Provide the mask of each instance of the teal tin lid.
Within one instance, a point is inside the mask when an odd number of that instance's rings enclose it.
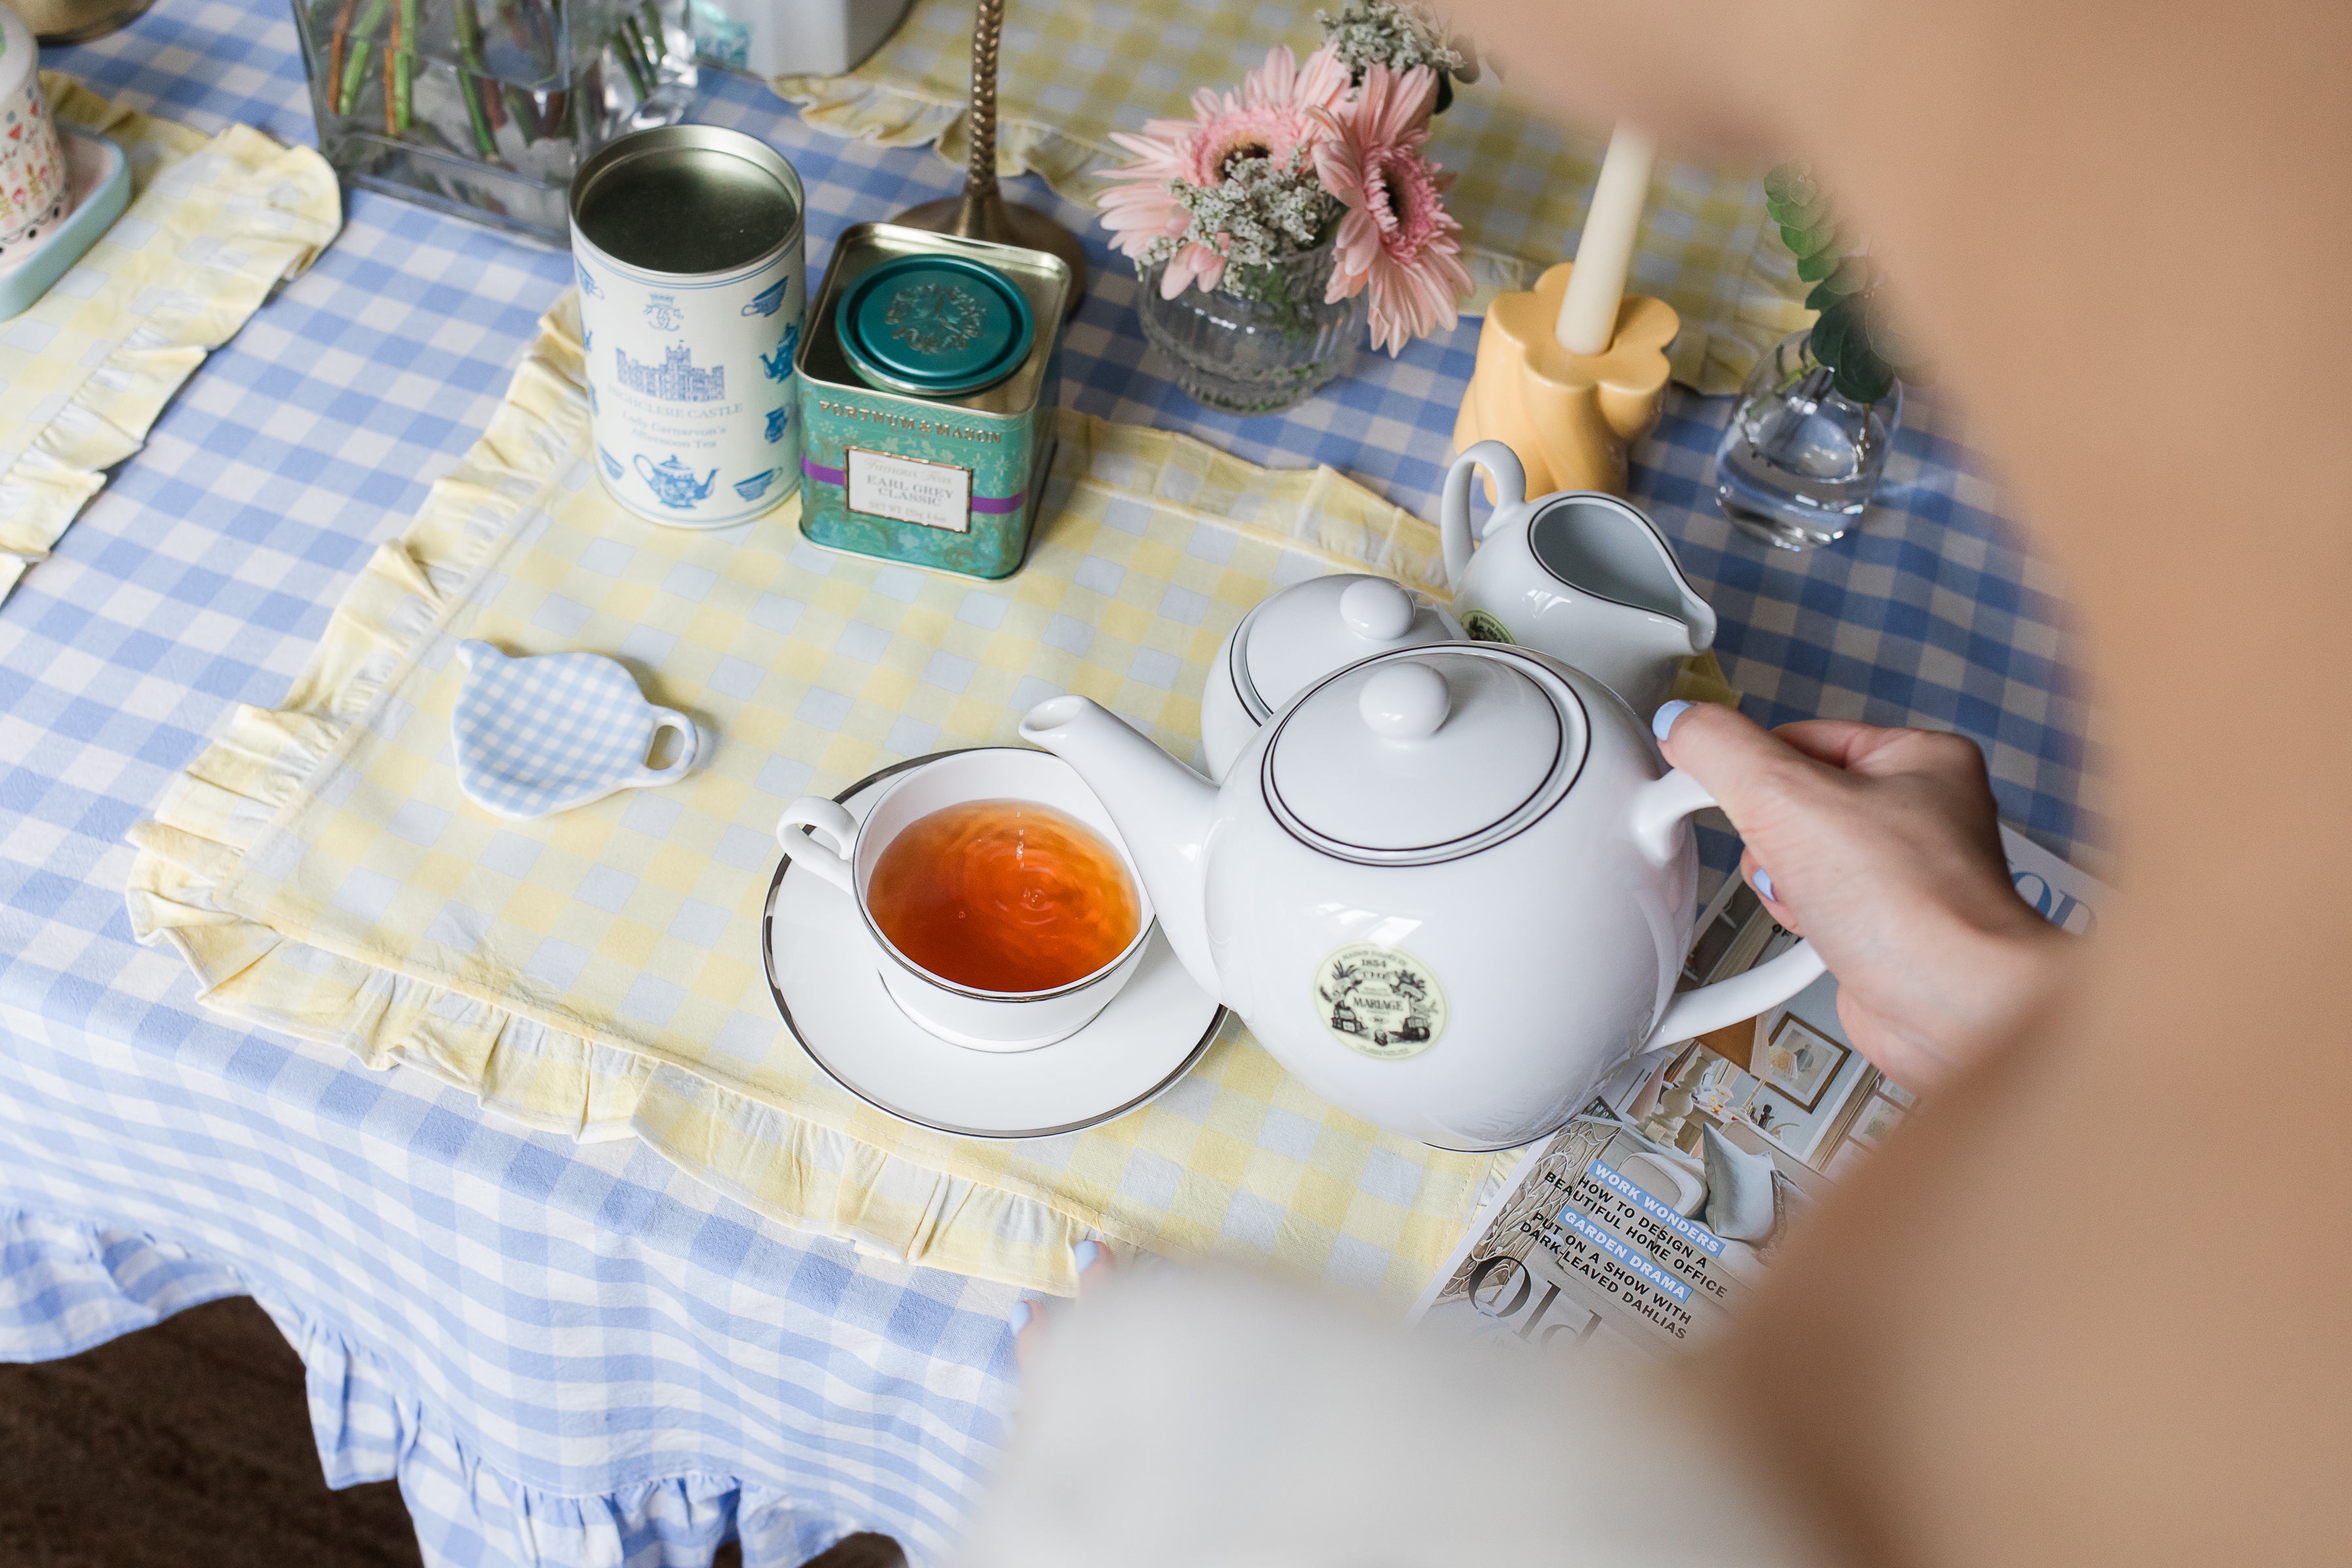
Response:
[[[955,255],[907,255],[876,268],[851,284],[835,310],[835,331],[849,363],[861,376],[879,387],[921,396],[951,397],[975,393],[1009,376],[1026,361],[1035,334],[1034,312],[1013,280],[993,268]]]

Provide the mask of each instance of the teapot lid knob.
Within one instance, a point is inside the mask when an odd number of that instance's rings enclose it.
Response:
[[[1440,672],[1424,663],[1406,659],[1376,671],[1363,683],[1359,706],[1365,723],[1375,732],[1392,741],[1414,741],[1433,735],[1444,723],[1451,710],[1447,684]]]
[[[1366,576],[1349,584],[1339,597],[1339,611],[1344,621],[1360,637],[1388,644],[1404,637],[1415,619],[1416,607],[1409,593],[1402,586],[1388,579]]]

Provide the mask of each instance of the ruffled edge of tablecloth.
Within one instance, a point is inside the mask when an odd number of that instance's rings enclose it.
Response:
[[[887,49],[849,73],[837,76],[798,75],[770,79],[772,90],[799,108],[803,122],[830,133],[896,149],[932,144],[942,160],[961,168],[969,158],[967,104],[889,78]],[[1728,310],[1712,322],[1685,321],[1669,353],[1674,379],[1712,396],[1736,392],[1761,355],[1813,315],[1801,302],[1808,286],[1796,279],[1794,258],[1774,249],[1769,237],[1762,236],[1736,272]],[[1124,159],[1123,153],[1043,121],[1006,113],[1000,104],[996,162],[1001,178],[1034,173],[1064,198],[1091,209],[1100,193],[1092,177]],[[1475,287],[1460,313],[1482,317],[1497,293],[1533,288],[1536,278],[1549,263],[1479,245],[1464,245],[1462,258]]]
[[[638,1482],[597,1494],[573,1495],[530,1486],[488,1464],[416,1397],[401,1391],[382,1359],[267,1287],[180,1244],[140,1230],[0,1205],[0,1361],[47,1361],[70,1356],[211,1300],[248,1294],[266,1310],[305,1364],[308,1402],[324,1479],[331,1489],[396,1479],[434,1560],[454,1560],[464,1541],[432,1539],[456,1529],[473,1538],[467,1558],[488,1544],[495,1560],[541,1568],[619,1568],[622,1563],[704,1563],[730,1533],[743,1540],[747,1563],[803,1563],[861,1526],[857,1521],[805,1517],[788,1497],[716,1472],[689,1472]]]
[[[765,1215],[890,1258],[1061,1294],[1076,1290],[1075,1245],[1091,1235],[1139,1245],[1117,1226],[1065,1212],[1045,1198],[915,1162],[731,1090],[436,984],[324,950],[240,914],[217,897],[268,827],[394,686],[477,574],[488,568],[588,445],[575,302],[568,298],[550,310],[488,428],[454,469],[435,483],[412,525],[375,552],[334,610],[310,662],[278,710],[242,706],[128,835],[136,850],[125,900],[139,941],[173,946],[198,979],[198,1001],[215,1012],[350,1050],[370,1068],[415,1067],[524,1124],[585,1141],[635,1136]],[[1436,529],[1328,468],[1267,471],[1181,434],[1127,426],[1062,410],[1056,478],[1187,512],[1265,541],[1442,591],[1444,572]]]
[[[283,146],[252,127],[234,124],[213,137],[114,103],[60,73],[43,73],[43,87],[58,121],[165,152],[162,163],[134,157],[144,187],[126,216],[167,227],[187,220],[192,203],[163,205],[150,201],[153,174],[163,166],[209,152],[231,166],[227,197],[188,228],[179,252],[196,258],[79,385],[0,478],[0,600],[51,549],[106,479],[104,470],[137,452],[163,407],[211,350],[233,337],[278,284],[305,269],[341,226],[340,192],[332,170],[313,149]]]

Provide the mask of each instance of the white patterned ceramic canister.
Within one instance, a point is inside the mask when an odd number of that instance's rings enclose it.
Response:
[[[0,4],[0,264],[22,259],[65,219],[70,197],[57,131],[51,119],[39,79],[37,43],[30,30],[12,10]]]
[[[637,131],[609,143],[584,165],[572,184],[571,220],[597,469],[609,492],[633,513],[669,526],[718,529],[767,514],[797,491],[802,475],[794,363],[806,304],[803,186],[791,165],[762,141],[723,127],[687,123]]]

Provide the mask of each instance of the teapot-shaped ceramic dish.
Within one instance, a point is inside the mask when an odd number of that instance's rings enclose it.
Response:
[[[1177,955],[1202,987],[1236,1011],[1283,1065],[1332,1103],[1390,1130],[1443,1148],[1510,1148],[1549,1134],[1577,1112],[1610,1069],[1641,1050],[1736,1023],[1792,995],[1822,972],[1808,943],[1730,980],[1676,994],[1695,913],[1696,858],[1688,815],[1714,803],[1688,775],[1665,772],[1645,727],[1592,677],[1527,648],[1465,641],[1381,654],[1330,675],[1301,693],[1249,740],[1221,786],[1210,783],[1085,697],[1055,697],[1028,712],[1022,736],[1067,760],[1111,813]]]
[[[624,789],[660,787],[685,776],[693,768],[699,735],[688,715],[646,701],[629,668],[609,657],[584,650],[526,657],[512,656],[478,638],[459,642],[456,652],[467,671],[454,705],[450,724],[460,790],[483,808],[510,820],[530,820],[584,805]],[[648,764],[657,734],[666,730],[675,735],[676,758],[662,767]]]
[[[658,465],[650,463],[643,453],[634,455],[633,463],[660,504],[674,508],[688,508],[709,497],[719,473],[717,468],[698,482],[692,469],[673,454]]]
[[[1379,653],[1402,647],[1463,639],[1464,632],[1450,614],[1422,602],[1410,590],[1386,577],[1344,573],[1314,578],[1278,591],[1253,607],[1220,644],[1202,699],[1201,734],[1211,777],[1222,779],[1257,728],[1305,687],[1342,667]]]
[[[1534,647],[1599,679],[1645,720],[1666,700],[1682,659],[1710,647],[1717,626],[1715,612],[1685,576],[1671,547],[1651,520],[1623,500],[1596,491],[1565,491],[1527,500],[1523,468],[1510,447],[1492,440],[1476,443],[1454,460],[1444,484],[1440,518],[1443,550],[1456,613],[1473,637]],[[1475,538],[1470,513],[1470,480],[1481,466],[1492,475],[1496,504]]]

